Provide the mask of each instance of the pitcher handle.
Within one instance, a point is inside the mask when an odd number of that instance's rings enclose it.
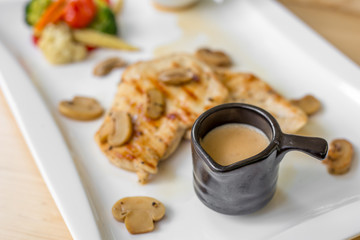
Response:
[[[326,140],[321,138],[315,137],[311,137],[301,136],[297,135],[283,134],[279,145],[280,149],[279,153],[283,155],[290,151],[291,151],[295,150],[303,152],[311,156],[320,160],[322,160],[326,157],[328,150],[328,144]]]

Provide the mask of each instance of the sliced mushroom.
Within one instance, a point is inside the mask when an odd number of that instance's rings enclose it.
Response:
[[[195,56],[199,59],[203,61],[211,66],[218,67],[230,67],[232,64],[232,62],[229,56],[223,52],[221,51],[216,51],[206,48],[201,48],[196,51]]]
[[[177,68],[173,68],[162,71],[158,76],[158,80],[165,83],[165,84],[176,85],[184,84],[189,82],[193,80],[193,79],[197,79],[197,76],[189,69],[179,67]]]
[[[113,121],[113,130],[111,134],[109,134],[107,138],[108,144],[115,147],[120,146],[128,142],[130,139],[132,135],[132,131],[133,131],[131,118],[129,114],[125,112],[121,111],[117,111],[119,112],[113,112],[111,116],[111,120]]]
[[[115,203],[112,209],[112,213],[115,219],[121,222],[125,222],[125,225],[128,231],[132,234],[136,234],[149,232],[154,230],[154,221],[158,221],[162,219],[165,214],[165,208],[163,204],[159,201],[153,198],[149,197],[127,197],[122,199],[121,199]]]
[[[101,62],[96,65],[93,71],[93,74],[96,76],[104,76],[110,73],[113,69],[117,68],[121,68],[126,66],[128,64],[122,59],[117,57],[113,57],[105,60]]]
[[[108,121],[106,121],[101,127],[99,131],[99,138],[101,143],[105,143],[107,140],[108,136],[112,133],[113,133],[114,129],[114,121],[112,120]]]
[[[343,174],[349,171],[352,162],[353,156],[353,149],[352,144],[348,141],[344,139],[334,139],[330,144],[328,153],[327,158],[322,162],[327,165],[328,172],[336,175]]]
[[[147,96],[146,105],[146,116],[152,119],[157,119],[163,115],[165,108],[165,98],[163,94],[157,89],[151,89],[147,91],[146,98]]]
[[[302,98],[297,100],[292,100],[291,103],[297,106],[304,111],[307,115],[311,115],[319,111],[321,107],[321,105],[320,101],[313,96],[311,95],[307,95]]]
[[[61,114],[72,119],[81,120],[90,120],[95,119],[101,116],[102,115],[104,110],[97,100],[93,98],[84,97],[80,97],[76,96],[70,101],[61,101],[59,104],[58,109]]]

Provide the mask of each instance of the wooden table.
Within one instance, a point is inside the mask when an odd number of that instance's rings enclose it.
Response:
[[[0,206],[0,239],[5,240],[18,240],[22,239],[26,240],[39,239],[53,240],[57,239],[62,240],[71,239],[71,236],[39,172],[4,98],[0,91]],[[347,55],[354,61],[360,65],[360,5],[358,0],[279,0],[282,3]]]

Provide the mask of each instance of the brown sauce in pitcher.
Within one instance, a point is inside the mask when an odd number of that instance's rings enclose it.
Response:
[[[269,144],[269,140],[265,134],[259,129],[253,126],[246,124],[231,123],[229,124],[225,124],[216,128],[212,130],[202,139],[200,143],[204,150],[212,157],[214,161],[221,165],[226,166],[239,161],[246,159],[255,155],[259,153],[265,149]]]

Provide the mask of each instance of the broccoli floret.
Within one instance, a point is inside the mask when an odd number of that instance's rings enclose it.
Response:
[[[27,4],[25,10],[25,20],[27,24],[31,25],[31,26],[36,24],[45,10],[51,3],[53,1],[49,0],[32,0],[28,3]]]
[[[89,26],[89,28],[105,33],[115,35],[117,34],[117,27],[115,18],[114,14],[110,8],[108,7],[106,3],[101,0],[97,0],[95,1],[97,8],[97,12],[93,20]]]

